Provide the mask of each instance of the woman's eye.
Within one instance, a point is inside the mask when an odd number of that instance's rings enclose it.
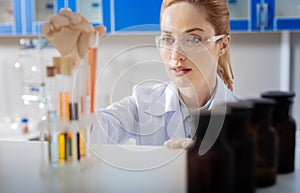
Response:
[[[202,38],[199,36],[191,35],[187,37],[186,40],[188,43],[195,44],[202,43]]]
[[[169,37],[164,36],[166,37],[162,37],[161,41],[163,42],[161,43],[168,44],[169,45],[174,43],[175,40],[173,39],[175,38]]]

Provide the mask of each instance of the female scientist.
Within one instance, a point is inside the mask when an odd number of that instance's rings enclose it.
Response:
[[[161,30],[160,35],[156,37],[156,44],[160,52],[167,73],[171,81],[150,86],[141,84],[135,86],[132,95],[112,104],[104,109],[97,109],[96,112],[99,118],[103,143],[113,143],[122,144],[127,143],[129,139],[134,139],[137,145],[160,145],[167,144],[172,147],[185,147],[193,136],[194,132],[191,121],[190,112],[201,109],[210,109],[217,104],[236,101],[237,99],[231,91],[233,78],[230,60],[229,49],[230,38],[229,13],[226,0],[164,0],[162,4],[160,22]],[[85,56],[98,31],[102,35],[105,31],[104,27],[93,28],[86,19],[79,14],[64,9],[43,25],[43,32],[46,36],[56,47],[62,55],[70,55],[78,62]],[[93,133],[100,132],[94,128]]]

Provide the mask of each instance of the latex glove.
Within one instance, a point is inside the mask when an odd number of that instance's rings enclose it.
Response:
[[[177,149],[181,148],[186,149],[191,144],[193,140],[190,138],[173,138],[171,139],[170,139],[164,143],[164,146],[171,149]]]
[[[94,46],[98,37],[96,37],[97,35],[101,37],[105,33],[106,29],[103,25],[95,28],[79,13],[75,13],[68,9],[62,9],[58,14],[51,17],[49,21],[45,22],[42,27],[42,32],[53,45],[55,46],[62,56],[70,56],[77,62],[84,58],[84,57],[88,51],[88,48]]]

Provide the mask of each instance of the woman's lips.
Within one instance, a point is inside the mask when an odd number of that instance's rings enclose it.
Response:
[[[172,67],[171,70],[176,76],[181,76],[185,75],[191,71],[193,69],[183,66],[174,66],[176,67]]]

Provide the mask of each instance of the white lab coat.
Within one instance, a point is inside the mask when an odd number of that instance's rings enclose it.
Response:
[[[122,144],[127,143],[129,139],[135,140],[137,145],[163,145],[165,141],[171,138],[191,136],[191,120],[188,111],[186,107],[180,98],[176,86],[171,82],[160,83],[153,86],[137,85],[134,87],[132,95],[112,104],[104,109],[98,109],[96,112],[100,125],[101,129],[93,129],[92,135],[91,137],[92,141],[99,141],[94,137],[99,135],[99,130],[102,139],[101,143],[109,143]],[[210,109],[214,106],[220,103],[238,101],[237,97],[229,90],[227,88],[218,75],[216,89],[211,99],[204,107]]]

